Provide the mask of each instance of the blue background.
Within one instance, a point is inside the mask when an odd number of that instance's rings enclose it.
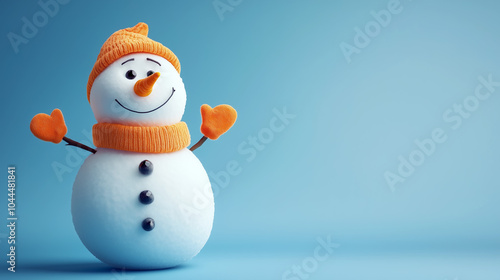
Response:
[[[17,169],[17,273],[7,272],[7,227],[0,225],[1,279],[253,279],[298,279],[284,273],[294,265],[307,266],[318,244],[317,239],[330,237],[341,246],[305,275],[312,279],[498,279],[500,275],[500,193],[498,171],[499,145],[500,87],[479,104],[457,129],[442,117],[445,112],[474,94],[480,76],[500,82],[499,27],[500,5],[497,1],[400,1],[402,10],[348,61],[340,48],[342,42],[355,46],[355,28],[363,29],[374,19],[370,12],[386,9],[390,1],[231,1],[233,9],[219,16],[211,1],[74,1],[59,6],[59,11],[15,52],[7,37],[9,31],[21,35],[24,16],[32,22],[34,14],[43,10],[36,1],[2,1],[0,32],[3,134],[0,141],[3,168],[14,164]],[[85,142],[95,120],[86,98],[87,79],[102,44],[114,31],[135,25],[141,20],[150,26],[149,36],[173,50],[180,59],[188,97],[184,119],[190,127],[194,143],[200,136],[200,104],[231,104],[240,112],[236,125],[217,141],[207,143],[195,152],[209,173],[225,171],[228,162],[237,161],[242,172],[230,176],[229,183],[216,194],[216,215],[211,238],[199,256],[180,268],[145,272],[115,270],[99,262],[81,244],[72,225],[70,207],[72,183],[86,154],[71,148],[40,141],[31,135],[28,123],[35,114],[59,108],[64,112],[70,138]],[[399,156],[406,158],[418,148],[414,141],[429,138],[436,127],[442,129],[447,136],[413,173],[391,189],[383,176],[387,171],[398,174]],[[270,123],[283,108],[295,116],[284,128],[269,135]],[[56,161],[72,169],[59,180],[51,166]],[[7,225],[7,191],[4,183],[1,211]],[[260,151],[248,143],[253,136],[258,138]],[[241,147],[255,150],[255,158],[242,151]]]

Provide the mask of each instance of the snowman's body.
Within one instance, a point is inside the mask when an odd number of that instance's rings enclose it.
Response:
[[[87,158],[78,173],[73,187],[72,204],[72,212],[75,229],[85,246],[99,259],[116,267],[124,267],[134,269],[150,269],[171,267],[182,263],[194,257],[202,248],[208,239],[212,228],[214,212],[214,201],[209,179],[201,163],[191,151],[184,149],[170,153],[149,154],[98,148],[96,153]],[[139,164],[145,160],[151,161],[153,167],[151,174],[145,175],[139,171]],[[148,204],[141,202],[140,193],[147,190],[152,194],[153,201]],[[154,219],[154,227],[151,231],[144,230],[141,225],[146,218]]]

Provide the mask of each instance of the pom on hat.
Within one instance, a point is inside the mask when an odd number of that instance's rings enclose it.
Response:
[[[118,59],[126,55],[133,53],[151,53],[163,57],[172,64],[180,74],[180,63],[178,59],[172,51],[160,43],[154,41],[147,37],[148,33],[148,25],[141,22],[135,26],[117,31],[110,36],[105,42],[102,47],[92,70],[89,76],[87,87],[87,97],[90,102],[90,92],[94,81],[99,74],[111,64]]]

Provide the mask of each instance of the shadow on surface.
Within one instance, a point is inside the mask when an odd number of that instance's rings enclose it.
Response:
[[[59,262],[47,262],[35,264],[23,264],[19,269],[23,271],[30,272],[39,272],[68,273],[96,273],[94,274],[107,273],[116,274],[118,275],[125,272],[130,273],[145,273],[149,271],[163,271],[178,270],[187,268],[191,265],[182,265],[170,268],[155,270],[130,270],[119,268],[115,268],[101,262],[97,261],[93,262],[89,261],[63,261]]]
[[[106,272],[110,273],[116,269],[103,263],[97,261],[95,262],[89,262],[67,261],[62,262],[43,262],[36,264],[24,264],[19,268],[25,271],[32,271],[55,272],[66,272],[89,273],[97,273]]]

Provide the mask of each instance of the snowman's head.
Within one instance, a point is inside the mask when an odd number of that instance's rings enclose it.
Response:
[[[122,57],[112,63],[96,77],[90,91],[90,104],[96,119],[99,123],[113,123],[138,126],[152,126],[171,125],[180,122],[184,112],[186,101],[186,94],[183,82],[180,75],[172,64],[161,56],[147,53],[132,53]]]
[[[180,121],[184,112],[186,100],[186,93],[180,74],[180,62],[173,52],[160,43],[148,38],[148,26],[144,23],[139,23],[133,27],[118,30],[110,36],[102,46],[96,62],[89,76],[87,87],[87,96],[96,119],[100,123],[111,123],[138,126],[159,126],[176,124]]]

